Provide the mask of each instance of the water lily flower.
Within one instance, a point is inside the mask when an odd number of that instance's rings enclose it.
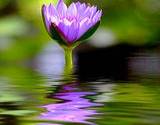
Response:
[[[78,45],[80,41],[82,41],[88,38],[95,32],[98,27],[99,26],[102,14],[102,10],[98,10],[98,8],[85,3],[75,2],[74,4],[74,2],[69,6],[66,5],[63,0],[59,0],[57,5],[55,7],[53,4],[47,5],[43,5],[42,10],[43,19],[47,30],[50,36],[55,40],[64,48],[74,46],[74,47]]]

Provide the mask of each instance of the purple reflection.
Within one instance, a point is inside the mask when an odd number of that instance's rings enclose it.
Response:
[[[76,84],[74,83],[75,84],[64,85],[60,91],[52,96],[51,98],[55,98],[61,100],[62,100],[62,102],[55,104],[51,104],[43,106],[47,111],[47,112],[41,114],[40,119],[45,120],[51,120],[67,122],[83,123],[92,125],[95,124],[87,121],[88,119],[92,119],[94,118],[90,116],[92,116],[98,114],[95,110],[88,109],[88,108],[96,106],[101,106],[101,104],[90,102],[90,100],[85,98],[84,97],[84,96],[91,95],[95,95],[95,93],[93,92],[83,92],[77,91]]]
[[[63,125],[61,124],[53,124],[44,123],[40,124],[37,125]]]

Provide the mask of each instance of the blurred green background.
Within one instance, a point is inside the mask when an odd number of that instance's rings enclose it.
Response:
[[[142,45],[149,44],[153,45],[158,43],[160,39],[160,0],[81,0],[84,2],[88,2],[99,7],[103,9],[103,14],[101,26],[98,30],[103,31],[103,35],[94,34],[94,38],[98,41],[98,37],[101,37],[101,39],[110,39],[103,42],[113,42],[117,44],[120,43],[127,43],[137,45]],[[25,0],[1,0],[0,3],[0,62],[6,61],[8,62],[12,61],[12,62],[21,60],[25,60],[36,55],[43,47],[45,43],[46,45],[51,39],[46,32],[42,21],[41,14],[41,7],[43,3],[48,3],[52,2],[56,4],[57,0],[29,0],[31,1]],[[111,34],[112,39],[109,38]],[[68,3],[73,1],[67,1]]]

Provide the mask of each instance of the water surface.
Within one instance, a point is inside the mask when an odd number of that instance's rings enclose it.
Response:
[[[159,63],[159,58],[152,54],[143,55],[139,54],[138,56],[126,57],[128,65],[127,79],[112,79],[113,78],[105,76],[97,77],[95,73],[94,78],[89,78],[85,81],[83,75],[77,73],[69,76],[63,75],[63,63],[59,58],[55,58],[57,63],[50,59],[52,55],[49,49],[47,49],[47,55],[45,52],[38,57],[38,64],[35,60],[33,66],[8,65],[0,66],[0,124],[5,125],[160,125],[160,84],[159,73],[156,67]],[[147,68],[150,63],[155,68]],[[143,65],[144,61],[148,64],[147,66]],[[138,66],[142,67],[143,66],[144,68],[139,69]],[[126,74],[120,74],[120,76],[124,76]],[[56,63],[56,70],[55,65],[51,65]],[[62,65],[62,66],[58,66],[57,64]],[[106,70],[101,72],[107,72]],[[92,77],[90,76],[84,76],[87,77]]]

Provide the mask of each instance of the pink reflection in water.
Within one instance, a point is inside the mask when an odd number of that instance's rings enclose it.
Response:
[[[55,104],[49,104],[42,107],[48,111],[46,112],[41,114],[40,118],[44,120],[51,120],[67,122],[83,123],[92,125],[95,124],[87,121],[88,119],[92,119],[94,118],[90,116],[92,116],[98,114],[95,110],[88,109],[88,108],[96,106],[101,106],[101,104],[90,102],[89,99],[84,98],[84,96],[90,95],[94,95],[96,93],[90,92],[82,92],[76,91],[76,87],[74,86],[77,84],[72,84],[68,85],[64,85],[60,91],[56,94],[55,94],[51,97],[54,98],[64,101],[63,102]]]
[[[44,123],[40,124],[37,125],[63,125],[61,124],[53,124]]]

